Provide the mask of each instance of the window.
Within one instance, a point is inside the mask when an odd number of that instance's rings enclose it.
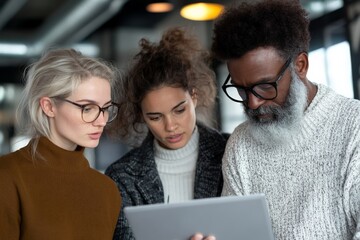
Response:
[[[328,86],[340,94],[347,97],[352,98],[354,97],[354,93],[352,81],[350,50],[349,43],[345,41],[344,42],[338,43],[327,48],[322,48],[313,51],[309,53],[309,62],[308,79],[313,82],[320,83]]]

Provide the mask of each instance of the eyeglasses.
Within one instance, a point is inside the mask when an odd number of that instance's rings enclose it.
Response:
[[[246,102],[248,99],[248,92],[250,92],[260,99],[269,100],[275,99],[277,96],[277,90],[278,82],[283,76],[286,70],[289,66],[291,62],[291,58],[289,58],[282,67],[274,82],[265,83],[261,83],[255,84],[249,87],[245,87],[237,85],[232,84],[226,85],[231,79],[230,73],[222,86],[222,89],[225,93],[232,101],[239,102]]]
[[[118,113],[118,107],[115,103],[111,103],[111,105],[104,107],[103,108],[95,104],[84,104],[82,105],[71,101],[67,99],[59,99],[61,100],[69,103],[81,108],[81,112],[82,120],[87,123],[91,123],[95,121],[99,116],[101,112],[102,112],[105,118],[107,118],[107,123],[109,123],[115,119]]]

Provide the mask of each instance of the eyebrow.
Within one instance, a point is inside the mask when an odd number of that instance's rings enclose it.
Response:
[[[274,77],[264,77],[258,80],[257,82],[253,83],[253,85],[261,84],[266,83],[272,82],[273,81],[277,81],[279,77],[283,76],[286,70],[289,66],[291,62],[291,57],[289,57],[281,68],[279,73]],[[230,81],[231,85],[242,87],[244,86],[239,85],[235,83],[234,83],[233,79],[229,73],[230,77]]]
[[[279,75],[278,73],[276,76],[272,77],[263,77],[259,79],[254,83],[252,85],[262,84],[269,83],[270,83],[277,80],[277,78]],[[233,79],[230,75],[230,84],[234,86],[244,87],[246,86],[239,85],[233,81]]]
[[[95,100],[85,99],[80,99],[82,100],[78,100],[74,101],[77,102],[87,104],[94,104],[98,105],[98,102],[94,101]],[[112,100],[109,100],[109,101],[103,104],[104,107],[106,105],[112,103]]]
[[[183,104],[187,102],[187,100],[185,100],[181,102],[172,108],[171,111],[172,111],[177,108]],[[162,113],[159,112],[148,112],[145,114],[149,116],[152,115],[158,115]]]

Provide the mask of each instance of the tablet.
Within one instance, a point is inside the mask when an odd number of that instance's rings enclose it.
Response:
[[[190,237],[198,231],[206,235],[213,234],[217,240],[274,240],[266,199],[264,194],[253,194],[255,195],[237,196],[231,196],[193,200],[180,203],[158,204],[125,207],[124,212],[135,236],[136,240],[189,240]]]

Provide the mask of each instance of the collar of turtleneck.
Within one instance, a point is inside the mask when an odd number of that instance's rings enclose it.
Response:
[[[69,151],[59,147],[53,143],[46,137],[40,137],[37,146],[36,151],[40,155],[35,155],[34,164],[39,165],[46,166],[60,171],[69,172],[73,172],[85,170],[90,167],[88,162],[84,155],[84,147],[78,147],[73,151]],[[28,147],[30,151],[32,145],[34,144],[34,140],[31,140]]]
[[[195,127],[194,131],[188,143],[183,147],[179,149],[174,150],[172,149],[166,149],[160,146],[156,139],[155,141],[154,139],[155,157],[166,160],[175,160],[187,158],[189,156],[195,151],[198,149],[199,135],[197,127]]]

